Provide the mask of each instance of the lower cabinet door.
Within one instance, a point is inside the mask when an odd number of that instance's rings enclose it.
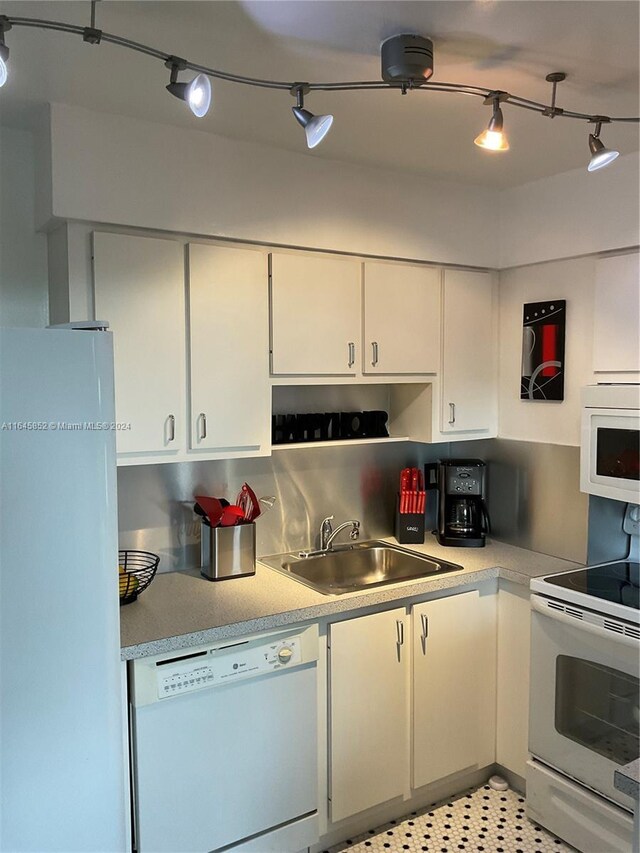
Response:
[[[404,794],[409,776],[408,697],[410,677],[408,623],[405,608],[399,608],[332,624],[329,629],[330,727],[330,814],[333,823]]]
[[[418,604],[412,608],[413,644],[413,788],[418,788],[466,769],[484,766],[494,760],[495,720],[495,637],[494,607],[489,613],[478,589]]]

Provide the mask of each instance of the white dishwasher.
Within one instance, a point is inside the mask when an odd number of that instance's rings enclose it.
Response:
[[[312,626],[259,636],[235,638],[179,652],[135,660],[132,667],[131,708],[134,781],[134,847],[141,853],[207,853],[222,850],[294,853],[318,841],[317,806],[317,686],[318,628]]]

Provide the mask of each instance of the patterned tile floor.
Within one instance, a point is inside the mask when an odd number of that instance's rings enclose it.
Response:
[[[458,853],[462,851],[477,853],[569,853],[575,850],[532,822],[525,816],[524,799],[515,791],[495,791],[487,785],[433,805],[402,820],[396,820],[333,847],[324,853],[397,853],[429,851],[429,853]]]

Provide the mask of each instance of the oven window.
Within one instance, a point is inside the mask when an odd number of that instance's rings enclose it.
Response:
[[[631,429],[618,429],[598,427],[597,432],[596,465],[596,474],[603,476],[626,480],[640,480],[640,431]]]
[[[611,668],[571,656],[559,655],[556,660],[556,682],[555,727],[560,734],[621,765],[631,762],[640,755],[639,700],[640,679]]]

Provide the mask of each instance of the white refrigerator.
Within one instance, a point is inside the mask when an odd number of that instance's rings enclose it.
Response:
[[[4,328],[0,336],[0,850],[77,853],[117,853],[128,849],[127,827],[128,793],[126,781],[119,632],[116,478],[112,334],[106,331]]]

